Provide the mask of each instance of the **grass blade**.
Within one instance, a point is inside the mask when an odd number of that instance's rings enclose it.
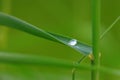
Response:
[[[80,64],[81,65],[77,64],[75,65],[71,62],[66,61],[62,60],[49,57],[37,56],[38,55],[34,56],[36,55],[30,55],[20,54],[14,53],[0,52],[0,62],[6,64],[11,64],[24,65],[28,65],[33,66],[31,65],[36,66],[42,66],[57,67],[69,69],[75,68],[79,70],[96,70],[96,69],[100,71],[105,73],[112,74],[119,76],[120,76],[120,70],[117,70],[113,69],[100,66],[99,68],[96,66],[91,67],[90,65]]]
[[[42,66],[40,65],[47,66],[53,66],[58,67],[69,68],[73,68],[73,66],[74,66],[72,62],[70,62],[58,59],[49,57],[31,55],[30,54],[28,55],[22,54],[14,53],[0,52],[0,62],[6,64],[4,63],[11,64],[16,64],[21,65],[19,64],[25,65]],[[81,67],[82,69],[82,66]],[[84,66],[83,67],[84,69]]]
[[[117,18],[106,30],[101,34],[100,39],[102,39],[113,27],[120,19],[120,16],[118,17]]]
[[[37,27],[26,22],[15,17],[2,13],[0,13],[0,25],[2,25],[17,29],[28,33],[36,36],[41,37],[46,39],[51,40],[55,42],[61,43],[70,47],[78,51],[79,52],[81,52],[85,55],[87,55],[91,53],[92,51],[92,47],[80,42],[75,39],[74,39],[67,37],[59,35],[54,33],[48,32],[38,28]]]

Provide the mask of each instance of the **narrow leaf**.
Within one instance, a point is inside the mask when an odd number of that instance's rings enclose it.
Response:
[[[5,64],[5,63],[9,64],[24,65],[28,65],[33,66],[31,65],[36,66],[42,66],[57,67],[69,69],[72,69],[73,67],[78,69],[81,70],[94,70],[98,69],[100,71],[107,73],[116,75],[120,76],[120,70],[111,69],[111,68],[102,67],[102,66],[98,68],[97,66],[91,67],[93,66],[82,64],[75,65],[71,62],[66,61],[54,58],[41,56],[29,55],[14,53],[0,52],[0,62]]]
[[[81,52],[85,55],[87,55],[91,53],[92,51],[92,47],[78,41],[78,40],[63,36],[53,33],[45,31],[41,29],[40,29],[37,27],[22,20],[12,16],[2,13],[0,13],[0,25],[2,25],[17,29],[28,33],[36,36],[41,37],[46,39],[51,40],[55,42],[61,43],[66,45],[78,51],[79,52]]]

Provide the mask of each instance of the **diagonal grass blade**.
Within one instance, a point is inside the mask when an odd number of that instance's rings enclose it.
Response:
[[[53,33],[45,31],[37,27],[22,20],[12,16],[2,13],[0,13],[0,25],[2,25],[13,28],[23,31],[36,36],[41,37],[46,39],[51,40],[55,42],[61,43],[70,47],[78,51],[79,52],[84,54],[85,55],[89,55],[92,51],[92,47],[83,43],[78,41],[78,40],[67,37]]]

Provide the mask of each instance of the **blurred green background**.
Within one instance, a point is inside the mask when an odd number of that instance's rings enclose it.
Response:
[[[91,1],[89,0],[11,0],[10,5],[11,3],[11,7],[10,14],[26,21],[47,31],[48,31],[72,37],[90,45],[91,45],[92,42],[91,37]],[[1,47],[0,51],[28,54],[32,54],[42,56],[48,56],[73,62],[77,61],[82,55],[75,51],[70,48],[60,44],[56,43],[40,38],[36,37],[20,31],[14,29],[10,29],[8,30],[7,41],[7,47],[3,49]],[[38,67],[28,66],[22,66],[12,65],[2,64],[1,68],[0,69],[0,76],[1,80],[71,80],[71,70],[69,69],[54,68],[45,66]],[[115,25],[106,35],[101,41],[101,54],[102,52],[101,61],[101,66],[104,66],[115,69],[120,69],[120,50],[120,40],[120,19]],[[115,20],[119,15],[120,17],[120,0],[102,0],[101,3],[101,33],[105,31]],[[90,71],[78,70],[77,75],[78,80],[90,80]],[[101,73],[100,78],[100,80],[120,80],[120,77],[115,75],[111,75],[106,73]],[[0,0],[0,11],[3,11],[3,1],[6,1],[4,0]],[[90,63],[89,59],[87,59],[81,64],[90,64]]]

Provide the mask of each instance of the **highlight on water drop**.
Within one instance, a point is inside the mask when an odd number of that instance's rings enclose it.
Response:
[[[73,40],[70,40],[68,44],[72,46],[75,46],[77,44],[77,40],[75,39],[71,39]]]

